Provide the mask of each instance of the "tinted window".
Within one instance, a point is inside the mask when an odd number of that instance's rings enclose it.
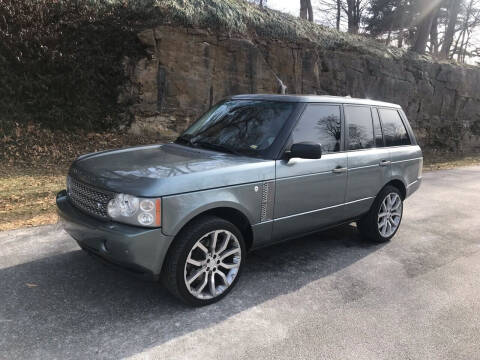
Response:
[[[296,103],[250,100],[232,100],[219,103],[205,114],[187,129],[177,141],[195,146],[253,155],[260,154],[270,148],[287,120],[296,107]]]
[[[354,106],[344,106],[348,134],[349,138],[348,143],[349,150],[365,149],[374,147],[374,140],[372,118],[370,107]]]
[[[391,146],[410,145],[411,142],[405,127],[399,114],[397,110],[389,109],[379,109],[386,146]]]
[[[307,106],[301,118],[292,133],[292,143],[307,142],[312,142],[321,144],[323,153],[340,151],[341,137],[341,126],[340,107],[331,105],[316,105],[312,104]]]
[[[376,108],[372,108],[373,125],[374,129],[375,142],[375,146],[378,147],[383,147],[384,145],[382,130],[381,125],[379,120],[378,111]]]

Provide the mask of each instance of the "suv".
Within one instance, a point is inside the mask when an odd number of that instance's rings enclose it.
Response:
[[[194,123],[174,143],[138,147],[83,155],[74,161],[69,171],[66,189],[57,195],[58,211],[66,231],[77,241],[81,248],[109,262],[156,279],[161,279],[172,293],[191,305],[205,305],[219,300],[229,292],[238,280],[248,251],[340,224],[354,222],[364,237],[375,242],[386,242],[394,236],[401,223],[404,200],[420,187],[423,158],[405,114],[398,105],[368,100],[323,96],[242,95],[232,97],[217,104]]]

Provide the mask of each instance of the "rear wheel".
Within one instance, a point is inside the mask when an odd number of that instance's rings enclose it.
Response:
[[[172,293],[183,301],[194,306],[201,306],[213,303],[221,299],[231,290],[238,280],[245,256],[245,248],[243,236],[236,226],[229,222],[217,217],[210,216],[201,218],[188,225],[177,237],[168,255],[164,266],[162,275],[165,285]]]
[[[395,235],[399,228],[401,223],[403,212],[403,201],[401,193],[396,187],[388,185],[379,193],[372,206],[368,214],[357,223],[360,232],[364,238],[379,243],[388,241]]]

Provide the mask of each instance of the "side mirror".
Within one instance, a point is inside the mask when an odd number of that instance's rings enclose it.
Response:
[[[291,146],[290,150],[287,154],[289,158],[317,159],[321,159],[322,153],[321,144],[310,142],[303,142],[301,143],[296,143]]]

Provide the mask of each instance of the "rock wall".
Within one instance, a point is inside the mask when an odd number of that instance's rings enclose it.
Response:
[[[427,149],[436,149],[452,151],[474,151],[480,149],[480,68],[460,66],[445,63],[435,63],[427,58],[415,58],[407,53],[403,56],[393,56],[386,47],[384,54],[339,49],[332,47],[322,47],[310,41],[288,42],[263,38],[253,35],[248,38],[237,38],[214,33],[201,29],[163,26],[141,32],[138,36],[147,49],[149,56],[133,64],[130,76],[135,83],[139,84],[139,101],[132,109],[135,119],[130,130],[137,133],[155,131],[173,137],[216,102],[229,95],[245,93],[278,93],[282,81],[287,87],[287,94],[324,94],[368,98],[399,103],[404,107],[420,142]]]

